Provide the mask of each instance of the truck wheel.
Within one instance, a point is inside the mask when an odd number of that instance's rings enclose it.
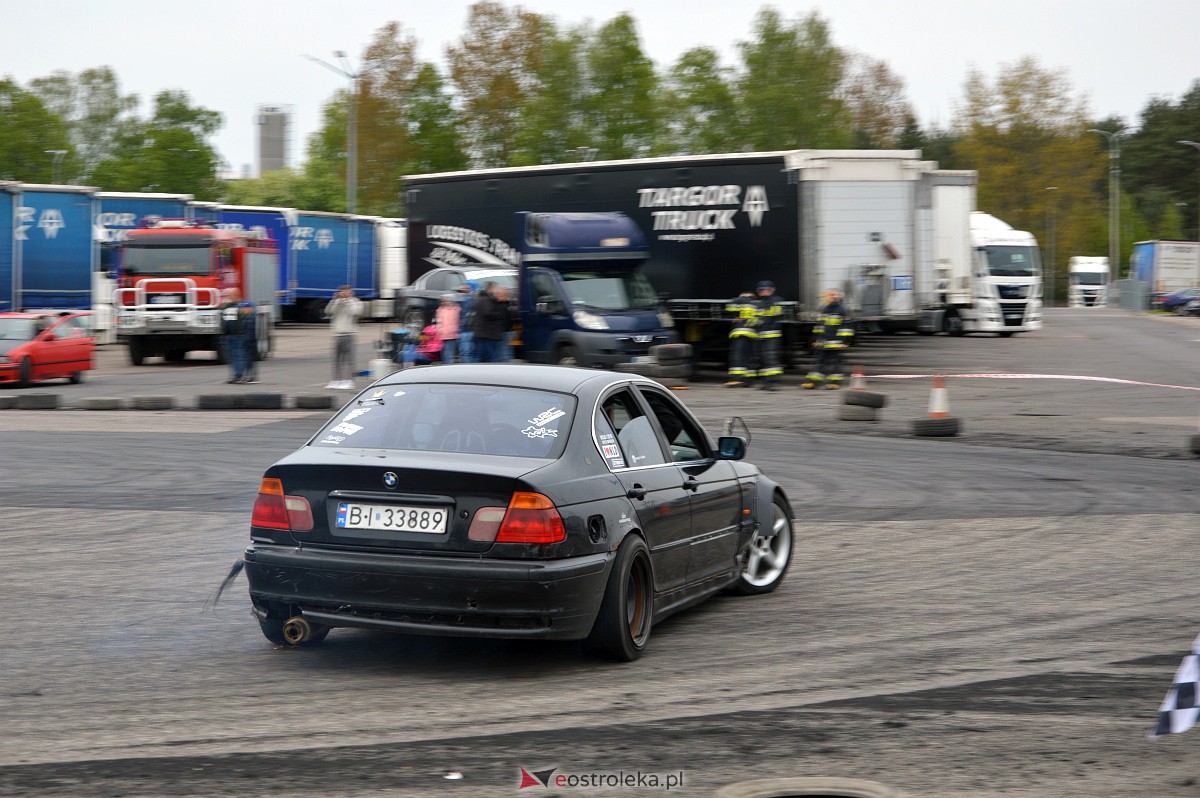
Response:
[[[943,323],[943,331],[951,336],[960,337],[964,335],[965,331],[962,319],[957,313],[947,313],[944,318]]]
[[[579,366],[579,353],[578,348],[569,344],[558,346],[555,352],[554,361],[557,365],[566,366]]]
[[[315,299],[305,305],[303,317],[306,322],[313,323],[319,323],[325,320],[324,313],[327,302],[319,299]]]
[[[133,337],[128,340],[128,354],[131,365],[136,366],[141,366],[146,355],[144,341],[139,337]]]

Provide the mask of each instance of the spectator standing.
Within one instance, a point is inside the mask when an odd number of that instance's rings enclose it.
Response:
[[[356,374],[355,361],[355,346],[359,319],[363,309],[363,303],[355,296],[351,286],[343,285],[326,307],[324,313],[330,320],[333,343],[333,380],[326,387],[332,389],[347,389],[352,391],[355,387],[354,378]]]
[[[503,362],[507,359],[500,350],[505,343],[507,334],[512,328],[511,307],[508,290],[505,286],[490,283],[476,298],[474,312],[473,338],[476,362],[486,363]]]
[[[441,359],[443,363],[456,363],[458,355],[457,351],[460,332],[460,319],[461,309],[454,294],[445,292],[441,297],[439,306],[435,315],[436,330],[441,350]]]
[[[230,376],[226,383],[234,384],[242,382],[245,371],[245,348],[243,338],[243,323],[240,312],[241,296],[237,288],[225,288],[222,293],[224,302],[221,307],[221,354],[230,368]]]
[[[240,382],[247,384],[255,384],[259,383],[258,374],[258,355],[257,312],[256,305],[251,301],[247,300],[240,303],[238,307],[239,320],[242,328],[243,368],[243,375]]]
[[[478,286],[474,281],[467,281],[458,288],[460,311],[458,347],[458,354],[459,362],[466,363],[474,362],[473,334],[474,308]]]

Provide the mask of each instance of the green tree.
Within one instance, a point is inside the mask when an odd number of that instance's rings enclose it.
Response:
[[[897,147],[914,115],[906,94],[903,80],[892,71],[885,62],[858,53],[848,58],[849,64],[839,91],[851,121],[855,148],[865,149],[889,149]]]
[[[844,148],[851,144],[851,121],[839,93],[844,71],[845,55],[832,42],[827,24],[814,12],[792,24],[786,24],[775,9],[765,8],[756,16],[753,40],[737,43],[744,65],[739,80],[741,117],[745,124],[744,141],[748,149],[762,151],[797,148]]]
[[[443,78],[435,66],[427,63],[422,65],[412,86],[409,108],[406,118],[409,147],[402,174],[416,174],[433,172],[465,170],[470,164],[457,131],[459,121]]]
[[[138,103],[137,95],[122,95],[117,77],[111,68],[107,66],[83,70],[75,76],[65,71],[58,71],[49,76],[32,80],[29,87],[68,125],[69,152],[62,165],[63,173],[71,181],[86,184],[92,181],[91,174],[100,162],[114,153],[115,139],[113,132],[134,119]]]
[[[66,123],[55,114],[34,94],[23,89],[10,79],[0,80],[0,179],[39,183],[51,183],[53,176],[53,156],[47,150],[68,149],[68,135]]]
[[[602,26],[589,43],[585,55],[591,86],[586,105],[587,125],[593,135],[589,145],[597,150],[597,156],[602,159],[622,159],[649,155],[659,136],[661,117],[658,111],[658,80],[653,63],[642,51],[634,20],[629,14],[621,14]]]
[[[1090,126],[1084,100],[1075,97],[1064,73],[1044,69],[1031,57],[1003,67],[994,83],[989,83],[977,69],[970,73],[964,87],[965,99],[955,131],[958,138],[952,149],[959,166],[979,171],[978,208],[1001,218],[1015,228],[1033,231],[1045,249],[1048,244],[1050,222],[1054,220],[1057,264],[1047,264],[1047,270],[1059,275],[1054,295],[1061,297],[1067,259],[1072,255],[1107,252],[1103,236],[1096,242],[1096,221],[1104,219],[1106,194],[1096,193],[1104,184],[1105,161],[1096,135],[1085,132]]]
[[[589,146],[591,138],[585,111],[587,82],[584,54],[588,36],[586,25],[560,31],[552,22],[547,21],[540,29],[539,59],[532,89],[526,94],[510,163],[515,166],[546,164],[576,159],[579,152]]]
[[[732,69],[721,65],[718,53],[710,47],[695,47],[682,54],[666,77],[665,106],[668,115],[663,127],[664,143],[658,148],[667,153],[686,154],[721,153],[739,151],[743,140],[736,97],[734,93]]]
[[[451,46],[447,51],[450,73],[462,111],[461,127],[467,152],[473,165],[481,167],[505,166],[511,163],[522,123],[521,112],[527,106],[529,93],[536,84],[540,68],[543,18],[519,7],[509,10],[498,2],[484,0],[471,6],[466,30],[458,46]]]
[[[1196,80],[1176,105],[1166,98],[1152,98],[1141,114],[1141,124],[1137,130],[1123,138],[1121,155],[1122,185],[1130,191],[1140,212],[1152,222],[1147,238],[1170,240],[1179,237],[1195,240],[1200,234],[1197,228],[1200,198],[1200,153],[1192,146],[1179,144],[1182,140],[1200,142],[1200,80]],[[1159,228],[1159,223],[1174,218],[1171,209],[1184,207],[1178,204],[1184,202],[1191,211],[1182,216],[1183,228],[1172,233],[1165,224]]]
[[[113,152],[95,167],[91,180],[108,191],[157,192],[193,194],[199,200],[214,201],[220,197],[223,188],[215,176],[219,158],[208,140],[221,126],[221,115],[217,112],[191,105],[185,92],[167,89],[154,97],[154,115],[148,120],[131,120],[120,125],[116,131]]]

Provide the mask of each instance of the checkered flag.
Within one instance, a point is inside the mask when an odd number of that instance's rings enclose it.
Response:
[[[1173,683],[1161,705],[1157,725],[1147,736],[1152,739],[1168,733],[1181,733],[1192,727],[1200,716],[1200,645],[1200,636],[1192,644],[1191,652],[1184,657],[1175,674]]]

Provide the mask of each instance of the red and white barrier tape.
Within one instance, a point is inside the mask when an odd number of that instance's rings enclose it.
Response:
[[[1028,374],[1012,373],[991,373],[957,374],[950,373],[938,375],[933,374],[913,375],[868,375],[867,380],[886,379],[902,380],[909,379],[930,379],[936,376],[940,376],[946,379],[1028,379],[1067,380],[1099,382],[1180,390],[1200,392],[1200,387],[1154,383],[1114,378],[1079,375]]]

